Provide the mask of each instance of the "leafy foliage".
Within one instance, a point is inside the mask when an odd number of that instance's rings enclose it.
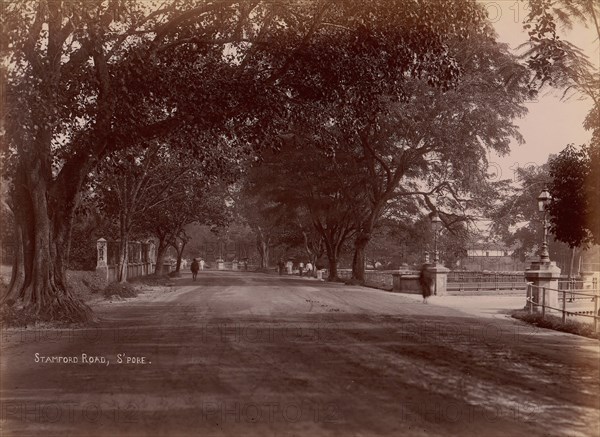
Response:
[[[490,215],[492,220],[491,233],[501,238],[508,247],[517,246],[514,253],[523,260],[529,255],[533,254],[542,240],[542,217],[538,209],[537,198],[542,190],[550,181],[547,165],[539,167],[518,168],[516,175],[521,187],[506,186]]]
[[[596,58],[592,63],[581,49],[564,39],[560,38],[559,27],[572,28],[574,23],[578,22],[592,29],[596,35],[596,44],[600,43],[600,3],[594,0],[528,0],[530,11],[525,20],[524,27],[528,32],[530,40],[524,44],[527,48],[523,56],[533,73],[533,86],[540,89],[546,83],[564,90],[564,96],[576,94],[591,101],[593,105],[584,122],[584,127],[593,133],[592,144],[600,145],[600,73]]]
[[[498,238],[503,241],[506,246],[513,248],[513,255],[522,261],[537,254],[543,239],[543,215],[538,209],[537,199],[543,188],[552,186],[552,177],[550,173],[551,164],[548,163],[538,167],[534,166],[517,169],[517,174],[519,186],[507,186],[502,190],[501,195],[491,211],[490,216],[492,221],[490,232],[494,238]],[[548,240],[548,248],[551,260],[562,263],[563,272],[573,273],[575,253],[553,233],[552,218],[552,203],[547,217],[550,222]],[[571,258],[571,265],[566,264]]]
[[[342,245],[354,233],[353,215],[360,204],[351,185],[357,182],[348,176],[341,185],[335,171],[334,158],[325,152],[298,145],[289,141],[278,153],[266,152],[260,165],[250,170],[247,177],[244,195],[247,199],[254,199],[252,210],[260,213],[255,219],[257,225],[267,226],[270,232],[277,228],[268,227],[268,218],[274,219],[279,226],[283,225],[290,230],[296,227],[305,232],[310,233],[309,229],[314,229],[324,241],[330,264],[329,270],[332,280],[337,275],[335,267]],[[313,251],[317,249],[319,239],[313,241]]]
[[[305,110],[293,113],[290,134],[294,144],[303,154],[285,151],[285,159],[295,162],[288,177],[297,180],[312,174],[312,179],[328,181],[319,191],[328,201],[333,198],[326,190],[337,190],[342,206],[335,206],[334,211],[347,213],[352,219],[351,226],[356,233],[353,275],[360,281],[362,277],[364,247],[371,238],[377,223],[392,207],[419,215],[425,209],[439,209],[447,227],[469,217],[496,188],[488,182],[486,172],[486,153],[491,150],[506,154],[511,139],[522,140],[512,120],[526,113],[523,103],[531,91],[528,85],[528,73],[506,49],[494,41],[489,29],[474,26],[469,33],[457,35],[451,32],[443,36],[448,53],[461,73],[453,80],[440,87],[427,78],[436,71],[405,72],[395,90],[361,84],[361,90],[340,94],[335,102],[304,103]],[[304,166],[315,155],[320,163],[310,170]]]
[[[527,48],[522,55],[532,72],[532,88],[539,89],[548,84],[563,90],[563,97],[577,96],[592,101],[592,107],[583,123],[585,128],[592,131],[592,142],[581,150],[569,146],[543,170],[550,176],[542,178],[544,183],[548,183],[553,199],[549,209],[551,225],[550,230],[558,241],[566,242],[571,248],[582,247],[597,240],[598,229],[597,218],[598,193],[597,170],[599,162],[597,157],[600,144],[600,73],[595,62],[591,62],[582,50],[560,36],[560,25],[570,30],[576,22],[591,27],[597,36],[596,42],[600,41],[600,4],[593,0],[527,0],[530,11],[524,22],[524,28],[528,31],[529,41],[522,46]],[[518,212],[513,222],[523,221],[528,222],[528,226],[522,227],[511,236],[506,232],[507,241],[518,240],[522,242],[520,254],[530,253],[537,241],[541,241],[538,229],[542,228],[530,217],[537,217],[533,207],[535,203],[535,191],[529,192],[528,183],[523,182],[525,187],[521,195],[517,194],[499,211],[513,203]],[[564,246],[552,241],[550,245],[551,258],[553,250],[557,254],[564,251]],[[536,189],[540,189],[542,181],[538,181]],[[506,219],[506,210],[500,214]],[[521,214],[529,209],[529,213]]]
[[[114,231],[109,219],[97,209],[96,204],[87,198],[77,209],[75,216],[71,237],[68,261],[68,268],[74,270],[94,270],[97,262],[96,243],[99,238],[110,238]]]
[[[549,207],[550,221],[550,229],[557,239],[566,243],[572,248],[594,244],[600,244],[600,221],[598,217],[600,213],[600,154],[598,148],[586,147],[576,148],[572,145],[568,145],[560,154],[550,161],[550,172],[551,180],[549,187],[552,197],[552,201]]]

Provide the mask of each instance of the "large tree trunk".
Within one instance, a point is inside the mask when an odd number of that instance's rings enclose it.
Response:
[[[129,251],[128,236],[127,234],[121,235],[121,239],[119,243],[119,259],[117,281],[121,283],[127,282],[128,272],[128,265]]]
[[[342,246],[351,231],[347,228],[331,227],[325,228],[324,226],[315,223],[315,228],[323,238],[323,242],[325,246],[325,251],[327,255],[329,268],[328,281],[339,281],[337,265],[340,251]]]
[[[304,241],[305,249],[308,256],[309,260],[313,266],[312,274],[313,278],[317,276],[317,272],[316,263],[318,258],[322,255],[322,249],[320,254],[318,249],[322,248],[321,242],[322,240],[321,238],[318,243],[317,243],[309,238],[309,234],[304,230],[302,230]]]
[[[119,226],[120,224],[119,235],[120,240],[119,247],[119,257],[117,275],[117,281],[121,283],[127,282],[128,273],[129,251],[130,222],[128,206],[122,206],[119,212]]]
[[[121,222],[121,227],[119,235],[120,240],[119,243],[119,255],[117,273],[117,281],[121,283],[127,282],[128,272],[129,246],[129,234],[126,229],[124,224]]]
[[[263,243],[261,250],[261,268],[268,268],[269,264],[269,247],[268,243]]]
[[[179,246],[175,245],[173,246],[175,249],[177,253],[177,259],[175,272],[179,273],[181,268],[182,260],[182,255],[185,247],[188,241],[182,240],[182,244]]]
[[[326,240],[325,245],[326,247],[326,251],[328,259],[328,281],[339,281],[338,273],[337,269],[338,261],[339,245],[333,242]]]
[[[337,266],[338,262],[336,257],[335,256],[331,257],[328,256],[328,269],[329,267],[328,281],[338,281],[339,279],[338,275]]]
[[[78,199],[78,189],[77,180],[73,181],[77,188],[63,191],[52,190],[51,174],[48,163],[35,156],[29,160],[23,159],[19,169],[16,173],[14,199],[16,247],[11,280],[8,292],[2,303],[14,305],[42,320],[58,320],[74,322],[89,321],[92,317],[91,309],[81,301],[75,298],[67,286],[66,275],[66,266],[73,215]]]
[[[572,279],[573,277],[574,261],[576,252],[576,248],[572,247],[571,250],[570,265],[569,270],[568,279]]]
[[[111,130],[115,96],[110,90],[110,78],[105,60],[97,50],[94,54],[94,64],[99,82],[93,130],[78,139],[85,142],[85,146],[65,157],[61,168],[55,178],[53,172],[53,126],[58,120],[55,112],[57,97],[61,92],[60,50],[65,40],[60,24],[49,22],[46,42],[49,62],[40,61],[32,64],[32,77],[40,78],[39,88],[34,88],[34,92],[40,91],[36,96],[35,105],[30,106],[29,116],[33,122],[23,130],[30,133],[17,146],[18,164],[14,174],[14,190],[12,199],[18,247],[15,251],[12,276],[9,290],[2,302],[16,307],[33,314],[39,320],[57,320],[71,322],[84,322],[92,319],[92,310],[73,295],[67,286],[66,271],[73,218],[79,200],[81,188],[86,176],[96,161],[106,150],[108,134]],[[60,17],[58,2],[46,2],[52,16]],[[87,62],[86,56],[82,62]]]
[[[354,245],[354,252],[352,268],[352,280],[361,283],[359,284],[364,284],[365,280],[365,258],[366,248],[370,239],[370,233],[366,232],[360,232],[356,237]]]
[[[260,226],[257,230],[257,248],[260,258],[260,269],[264,269],[268,268],[269,254],[269,243],[268,239],[264,234]]]
[[[168,246],[163,239],[159,239],[158,246],[156,252],[156,259],[155,274],[162,274],[162,272],[164,261],[164,257],[165,257]]]

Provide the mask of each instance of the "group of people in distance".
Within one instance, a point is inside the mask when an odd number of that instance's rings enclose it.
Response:
[[[427,264],[424,263],[420,271],[419,282],[423,298],[423,303],[428,303],[428,299],[433,293],[433,279],[427,270]],[[199,259],[194,258],[191,264],[191,268],[193,280],[196,281],[199,270],[204,270],[205,262],[203,259],[197,260]],[[314,267],[310,261],[308,261],[305,266],[303,262],[298,263],[300,277],[304,274],[311,275]],[[281,257],[278,262],[278,274],[282,276],[286,265]]]
[[[200,258],[200,260],[194,258],[191,264],[190,269],[192,273],[193,280],[196,281],[197,275],[200,270],[204,270],[206,265],[204,259]],[[248,270],[248,258],[242,260],[240,268],[243,268],[244,272]],[[234,261],[234,266],[237,265],[237,261]],[[206,267],[210,269],[210,266]],[[234,267],[235,270],[238,267]]]
[[[314,267],[312,263],[309,260],[306,264],[306,266],[303,262],[299,262],[298,267],[299,276],[303,276],[303,274],[312,275]],[[285,268],[285,263],[281,257],[278,262],[278,271],[279,275],[283,275]]]

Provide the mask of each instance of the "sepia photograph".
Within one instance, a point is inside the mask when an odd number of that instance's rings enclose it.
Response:
[[[0,437],[342,437],[449,436],[600,437],[600,2],[596,0],[0,0]]]

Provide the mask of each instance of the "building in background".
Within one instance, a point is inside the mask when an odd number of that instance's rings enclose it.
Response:
[[[470,271],[524,271],[526,263],[513,256],[515,251],[499,243],[478,242],[467,245],[466,256],[459,260],[457,264],[458,269]]]

